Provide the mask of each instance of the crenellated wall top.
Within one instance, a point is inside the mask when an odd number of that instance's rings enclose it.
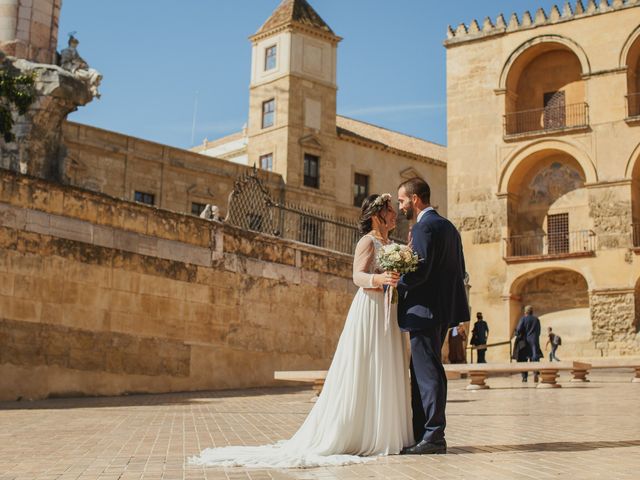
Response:
[[[562,7],[554,5],[548,13],[541,7],[532,15],[528,10],[520,17],[514,12],[507,21],[502,13],[493,21],[490,17],[486,17],[482,23],[475,19],[468,25],[461,23],[455,28],[449,26],[447,30],[447,38],[444,43],[446,47],[453,46],[458,44],[512,32],[530,29],[553,24],[640,6],[640,0],[576,0],[575,2],[565,1]]]

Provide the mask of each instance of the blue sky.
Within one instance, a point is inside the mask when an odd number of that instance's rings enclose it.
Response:
[[[198,99],[194,144],[200,144],[204,138],[213,139],[240,130],[247,118],[251,47],[247,37],[254,33],[277,6],[279,0],[64,0],[60,22],[59,48],[65,48],[69,32],[76,31],[80,42],[79,51],[89,64],[103,73],[102,97],[69,116],[71,120],[183,148],[190,148],[196,94]],[[548,12],[554,1],[543,0],[309,0],[312,5],[337,34],[344,38],[338,49],[338,113],[442,144],[446,144],[446,117],[445,50],[442,45],[448,24],[469,23],[472,19],[495,18],[500,12],[509,15],[543,7]]]

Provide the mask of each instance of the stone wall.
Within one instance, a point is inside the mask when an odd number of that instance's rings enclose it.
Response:
[[[191,213],[191,203],[212,204],[219,206],[223,215],[226,211],[228,198],[237,177],[249,168],[231,162],[106,130],[70,122],[65,122],[63,130],[63,142],[64,146],[63,181],[71,185],[106,194],[120,199],[134,200],[135,190],[155,195],[155,206],[177,212]],[[283,195],[284,183],[279,175],[267,172],[260,172],[261,177],[271,192],[274,199],[279,199]]]
[[[0,399],[37,398],[59,395],[115,395],[130,392],[159,392],[272,386],[274,369],[327,369],[355,288],[351,281],[351,257],[230,227],[223,224],[135,204],[72,187],[66,187],[0,170]]]
[[[635,318],[635,304],[634,291],[613,291],[598,291],[592,292],[590,300],[591,308],[591,315],[593,326],[593,336],[596,348],[601,349],[605,355],[640,355],[640,339]]]

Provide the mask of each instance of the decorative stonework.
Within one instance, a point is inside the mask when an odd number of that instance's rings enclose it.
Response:
[[[468,26],[461,22],[455,29],[449,25],[447,32],[446,46],[517,31],[530,29],[610,12],[640,6],[640,0],[587,0],[584,4],[582,0],[577,0],[574,4],[566,0],[561,8],[555,4],[548,13],[540,7],[533,16],[528,10],[519,18],[515,12],[507,21],[502,13],[493,21],[487,16],[481,24],[474,19]]]
[[[590,215],[593,220],[593,229],[597,236],[598,240],[598,249],[624,248],[630,246],[632,215],[632,206],[629,198],[625,193],[626,189],[611,187],[609,188],[591,188],[589,191],[589,207]]]
[[[25,115],[19,116],[15,114],[14,134],[15,140],[8,143],[0,140],[0,167],[24,174],[49,179],[60,180],[62,175],[60,146],[63,122],[68,114],[91,101],[94,96],[91,90],[91,86],[77,75],[54,65],[32,63],[26,60],[7,57],[4,68],[14,68],[23,73],[32,73],[35,77],[36,99]]]
[[[464,200],[469,210],[469,215],[462,214],[451,219],[461,232],[469,231],[473,232],[473,244],[484,244],[500,242],[502,238],[502,227],[507,224],[506,210],[503,204],[500,200],[496,200],[489,191],[486,195],[482,194],[473,195],[471,194],[464,194],[469,197]]]

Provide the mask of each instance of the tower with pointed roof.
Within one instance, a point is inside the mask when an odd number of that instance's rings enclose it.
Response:
[[[341,39],[332,30],[306,0],[283,0],[270,17],[250,39],[252,43],[252,61],[248,134],[248,159],[250,164],[267,167],[282,175],[288,186],[306,191],[309,195],[332,196],[335,189],[335,155],[332,148],[336,138],[336,70],[337,46]]]

